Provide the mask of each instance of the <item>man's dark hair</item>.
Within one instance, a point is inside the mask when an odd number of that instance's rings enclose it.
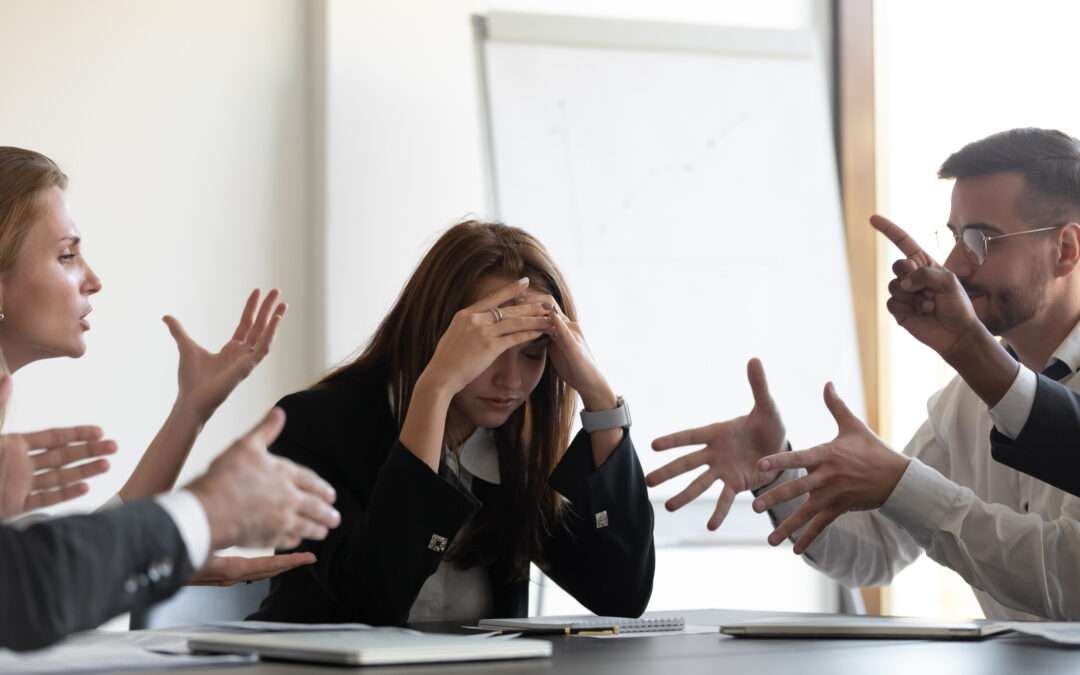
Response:
[[[1033,226],[1047,226],[1074,219],[1080,219],[1080,141],[1060,131],[1036,128],[1019,128],[997,133],[969,144],[947,158],[939,169],[938,176],[943,179],[960,179],[1004,172],[1016,172],[1023,175],[1028,192],[1017,207],[1019,214]]]

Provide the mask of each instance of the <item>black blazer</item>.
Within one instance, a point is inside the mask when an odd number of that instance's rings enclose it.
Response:
[[[150,499],[86,515],[71,516],[41,522],[22,530],[0,524],[0,646],[17,650],[35,649],[47,646],[76,631],[90,629],[138,604],[161,601],[173,594],[192,573],[190,560],[178,529],[166,512]]]
[[[252,619],[303,622],[357,622],[381,625],[404,624],[424,581],[435,572],[443,556],[435,536],[447,538],[446,546],[484,503],[496,506],[504,498],[503,488],[474,478],[475,499],[438,475],[398,442],[399,429],[390,409],[386,375],[371,373],[349,382],[334,382],[288,396],[278,403],[286,412],[286,426],[270,450],[311,468],[335,486],[342,523],[322,542],[305,541],[298,549],[315,553],[317,563],[284,573],[271,581],[270,593]],[[653,514],[635,451],[627,433],[604,465],[594,469],[589,435],[582,433],[576,437],[549,479],[549,484],[572,503],[564,526],[553,530],[544,545],[548,576],[592,611],[602,615],[637,616],[644,611],[651,593],[655,562],[653,542]],[[496,616],[521,617],[528,613],[528,580],[510,581],[508,555],[488,566]],[[598,527],[596,514],[607,511],[607,526]]]
[[[1031,411],[1025,425],[1016,439],[1011,439],[994,428],[991,433],[991,452],[995,460],[1037,478],[1074,495],[1080,496],[1080,409],[1080,395],[1059,382],[1037,373],[1037,388]]]

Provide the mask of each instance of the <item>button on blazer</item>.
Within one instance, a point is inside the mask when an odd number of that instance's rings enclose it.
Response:
[[[403,625],[423,583],[434,573],[455,536],[481,508],[497,508],[512,487],[473,479],[473,494],[464,492],[434,472],[398,442],[399,427],[390,409],[387,375],[374,371],[350,379],[324,383],[279,401],[286,414],[285,428],[270,450],[311,468],[335,486],[342,522],[323,542],[304,542],[298,550],[314,552],[318,561],[273,578],[269,595],[251,619],[302,622],[356,622],[380,625]],[[603,615],[638,616],[644,611],[651,593],[654,572],[653,515],[642,470],[628,432],[603,466],[594,468],[589,434],[578,434],[549,478],[549,485],[569,501],[563,526],[551,528],[543,543],[547,575],[593,612]],[[528,613],[528,579],[512,580],[508,551],[487,567],[497,617],[523,617]]]

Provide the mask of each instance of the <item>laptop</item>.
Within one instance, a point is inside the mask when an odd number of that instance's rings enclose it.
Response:
[[[538,658],[549,658],[553,652],[551,643],[543,640],[529,639],[502,639],[471,635],[449,635],[427,634],[400,628],[373,628],[367,630],[257,633],[205,633],[189,638],[188,647],[194,651],[221,653],[256,654],[263,658],[293,661],[363,666]]]
[[[896,639],[979,640],[1012,630],[1008,625],[987,621],[932,621],[912,618],[851,616],[827,616],[823,617],[782,618],[754,620],[725,624],[720,627],[720,632],[731,636],[757,638]]]

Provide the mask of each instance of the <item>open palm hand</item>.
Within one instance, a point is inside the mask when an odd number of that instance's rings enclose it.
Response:
[[[280,321],[287,309],[286,303],[276,303],[279,293],[275,288],[259,306],[259,290],[252,291],[247,300],[238,325],[231,339],[216,353],[209,352],[190,337],[176,318],[167,315],[164,320],[177,344],[179,355],[179,398],[188,401],[203,419],[208,419],[239,383],[247,377],[269,352]]]
[[[708,466],[690,485],[668,501],[665,506],[672,511],[679,509],[698,497],[718,479],[725,484],[712,516],[706,526],[714,530],[723,522],[738,492],[766,485],[775,478],[777,472],[763,472],[758,469],[758,460],[783,450],[786,445],[786,431],[778,410],[770,394],[762,365],[756,358],[748,363],[747,371],[755,402],[750,413],[730,420],[667,435],[653,440],[653,448],[658,451],[703,443],[705,447],[676,459],[647,475],[648,486],[654,486],[703,466]]]

